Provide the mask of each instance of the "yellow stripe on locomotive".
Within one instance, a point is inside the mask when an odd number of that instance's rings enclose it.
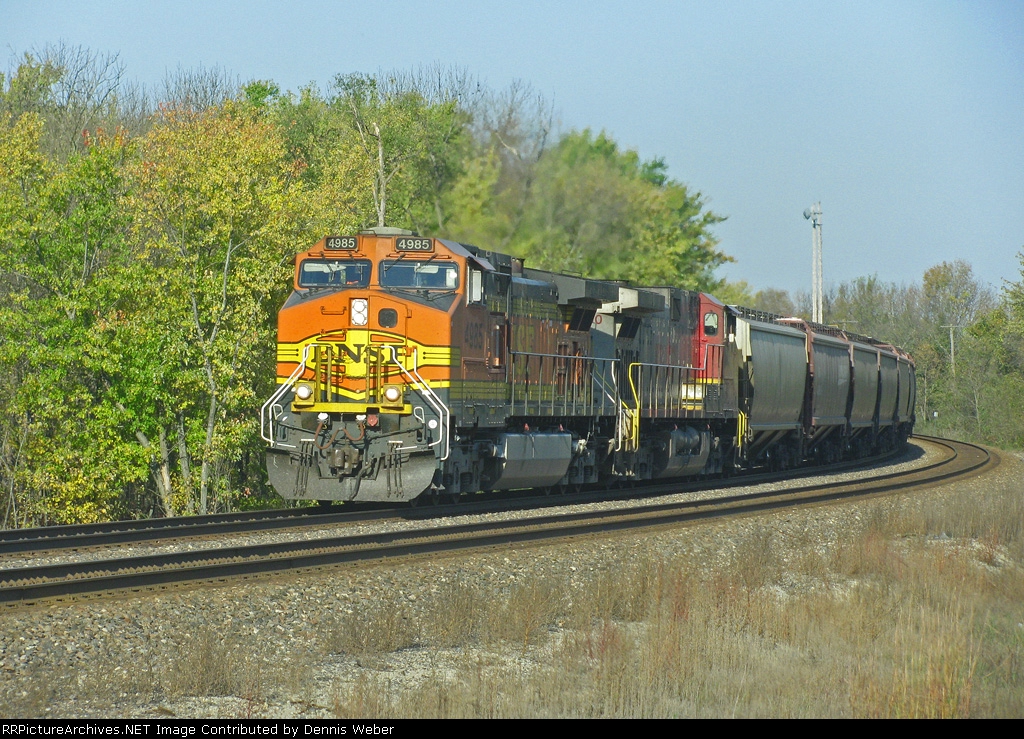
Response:
[[[458,351],[450,348],[425,346],[398,334],[375,330],[349,330],[344,333],[344,341],[322,336],[312,336],[295,343],[278,344],[278,384],[285,383],[306,355],[306,367],[295,383],[295,395],[292,405],[294,411],[313,411],[335,413],[364,413],[372,407],[382,413],[412,414],[412,404],[404,401],[410,389],[405,375],[410,369],[427,374],[449,374],[453,356],[458,359]],[[450,380],[424,377],[426,384],[436,389],[450,386]]]

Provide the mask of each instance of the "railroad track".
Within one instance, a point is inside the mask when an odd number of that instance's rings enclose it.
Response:
[[[942,458],[934,463],[903,473],[882,473],[846,484],[810,484],[779,491],[768,491],[696,501],[655,502],[619,509],[538,515],[515,520],[487,521],[365,534],[333,536],[312,540],[290,541],[5,569],[0,570],[0,603],[13,607],[117,593],[158,590],[186,583],[214,583],[241,577],[255,577],[282,571],[303,572],[336,565],[396,560],[461,551],[530,544],[582,536],[605,535],[630,529],[674,526],[727,516],[748,515],[795,506],[818,505],[843,499],[863,498],[932,485],[984,471],[998,464],[998,456],[978,446],[924,437],[916,437],[943,449]],[[582,502],[574,496],[572,504]]]
[[[31,553],[54,552],[208,537],[226,535],[351,523],[380,519],[392,514],[388,512],[359,505],[353,510],[346,509],[309,507],[170,518],[150,519],[69,526],[51,526],[26,529],[0,530],[0,558],[21,557]]]
[[[446,516],[494,513],[559,506],[568,502],[565,498],[534,492],[523,492],[512,496],[505,491],[497,494],[476,494],[456,508],[450,504],[439,508],[430,505],[414,508],[404,504],[383,507],[360,503],[350,503],[339,506],[295,508],[182,517],[149,519],[64,526],[49,526],[24,529],[0,530],[0,568],[5,560],[22,559],[28,556],[198,539],[281,530],[321,528],[362,523],[398,520],[421,520]],[[686,483],[676,482],[591,490],[573,493],[571,502],[581,504],[614,500],[630,500],[679,492],[696,492],[712,489],[728,489],[822,474],[821,467],[810,467],[773,473],[749,474],[729,479],[718,478]],[[878,463],[894,455],[890,454],[831,465],[827,471],[834,473]]]

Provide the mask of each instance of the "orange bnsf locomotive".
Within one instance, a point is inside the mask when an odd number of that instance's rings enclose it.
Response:
[[[537,487],[571,489],[594,484],[718,474],[754,467],[781,469],[811,460],[826,462],[901,445],[912,433],[915,384],[912,359],[894,347],[823,326],[723,305],[711,295],[667,287],[643,288],[526,268],[521,260],[452,241],[422,237],[407,231],[378,228],[351,236],[330,236],[297,257],[293,291],[279,314],[277,389],[260,413],[270,481],[284,498],[329,501],[413,501],[424,493],[456,497],[471,492]]]

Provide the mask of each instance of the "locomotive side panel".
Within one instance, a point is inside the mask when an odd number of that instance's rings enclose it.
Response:
[[[490,262],[473,258],[466,261],[466,296],[453,310],[451,317],[453,348],[453,377],[450,396],[453,427],[503,428],[510,414],[510,398],[508,382],[508,310],[509,276],[496,273]]]
[[[511,298],[509,310],[510,339],[509,380],[511,387],[511,416],[540,417],[558,415],[561,407],[554,391],[557,369],[555,358],[561,331],[556,288],[550,283],[513,277],[511,285]]]
[[[662,309],[642,316],[638,335],[637,358],[630,370],[630,378],[640,398],[640,413],[643,418],[676,419],[702,414],[705,394],[704,379],[704,367],[694,361],[697,352],[696,322],[699,304],[696,294],[672,288],[650,288],[650,292],[661,295],[665,304]]]

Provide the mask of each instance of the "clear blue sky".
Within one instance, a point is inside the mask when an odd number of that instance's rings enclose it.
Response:
[[[1024,247],[1024,2],[860,1],[570,2],[357,2],[237,0],[177,1],[0,0],[0,48],[9,68],[24,51],[58,41],[119,54],[129,76],[150,86],[178,67],[217,66],[243,79],[271,79],[289,91],[313,80],[323,86],[337,73],[413,68],[438,62],[463,68],[494,89],[522,79],[554,102],[563,128],[605,129],[625,148],[636,148],[644,158],[664,156],[672,176],[705,194],[712,210],[729,217],[716,231],[723,250],[737,259],[720,273],[758,287],[810,290],[811,226],[801,215],[814,201],[822,201],[826,285],[873,273],[888,281],[918,282],[925,269],[944,260],[967,259],[981,279],[998,288],[1004,278],[1019,279],[1017,252]]]

